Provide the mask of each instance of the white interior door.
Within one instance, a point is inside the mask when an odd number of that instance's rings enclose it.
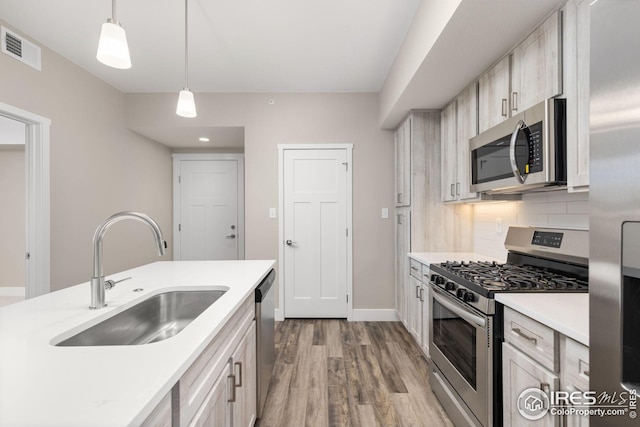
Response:
[[[229,159],[227,160],[181,160],[179,180],[180,192],[179,210],[180,214],[178,229],[179,247],[178,260],[239,260],[239,242],[238,195],[238,160]]]
[[[350,222],[348,215],[348,167],[346,149],[286,149],[282,157],[283,189],[283,232],[284,242],[283,251],[284,271],[285,317],[312,317],[345,318],[348,314],[348,226]]]

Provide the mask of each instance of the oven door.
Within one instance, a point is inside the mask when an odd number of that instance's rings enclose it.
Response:
[[[431,285],[430,300],[431,304],[430,335],[430,354],[433,362],[453,389],[453,391],[483,426],[489,425],[490,412],[493,404],[493,364],[493,344],[491,336],[493,317],[484,315],[467,306],[435,285]]]

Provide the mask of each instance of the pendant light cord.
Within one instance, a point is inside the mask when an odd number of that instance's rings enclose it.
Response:
[[[189,87],[188,80],[188,0],[185,0],[185,89],[189,90],[188,89]]]
[[[116,0],[112,0],[112,17],[113,21],[117,22],[116,13]]]

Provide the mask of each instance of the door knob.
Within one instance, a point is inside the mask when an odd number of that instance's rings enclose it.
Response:
[[[236,238],[236,234],[230,234],[232,235],[228,235],[225,237],[233,239]]]
[[[286,240],[286,244],[290,246],[294,246],[298,243],[291,240]]]

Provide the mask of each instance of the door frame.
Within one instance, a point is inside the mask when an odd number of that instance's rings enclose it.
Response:
[[[24,123],[26,134],[25,148],[26,170],[26,243],[25,266],[26,270],[25,293],[25,298],[33,298],[50,292],[50,142],[49,144],[51,120],[24,110],[19,109],[7,104],[0,103],[0,115]]]
[[[278,222],[279,230],[279,272],[279,304],[276,310],[276,320],[284,320],[285,306],[285,300],[284,295],[285,291],[284,270],[284,252],[285,248],[284,223],[285,202],[284,197],[284,159],[285,151],[290,150],[345,150],[347,161],[347,178],[346,199],[347,220],[346,222],[348,231],[346,252],[347,260],[347,320],[351,321],[353,317],[353,255],[352,253],[353,241],[353,158],[352,154],[353,148],[353,144],[278,144],[278,208],[280,213]]]
[[[237,196],[238,202],[238,223],[237,227],[238,235],[238,259],[243,260],[245,257],[245,205],[244,196],[245,192],[244,183],[244,154],[233,154],[235,153],[223,154],[205,153],[201,154],[181,153],[172,154],[173,161],[173,246],[174,260],[181,260],[181,254],[179,241],[180,233],[179,229],[180,219],[180,208],[181,190],[179,181],[180,173],[180,161],[187,161],[226,160],[236,160],[238,163],[238,192]]]

